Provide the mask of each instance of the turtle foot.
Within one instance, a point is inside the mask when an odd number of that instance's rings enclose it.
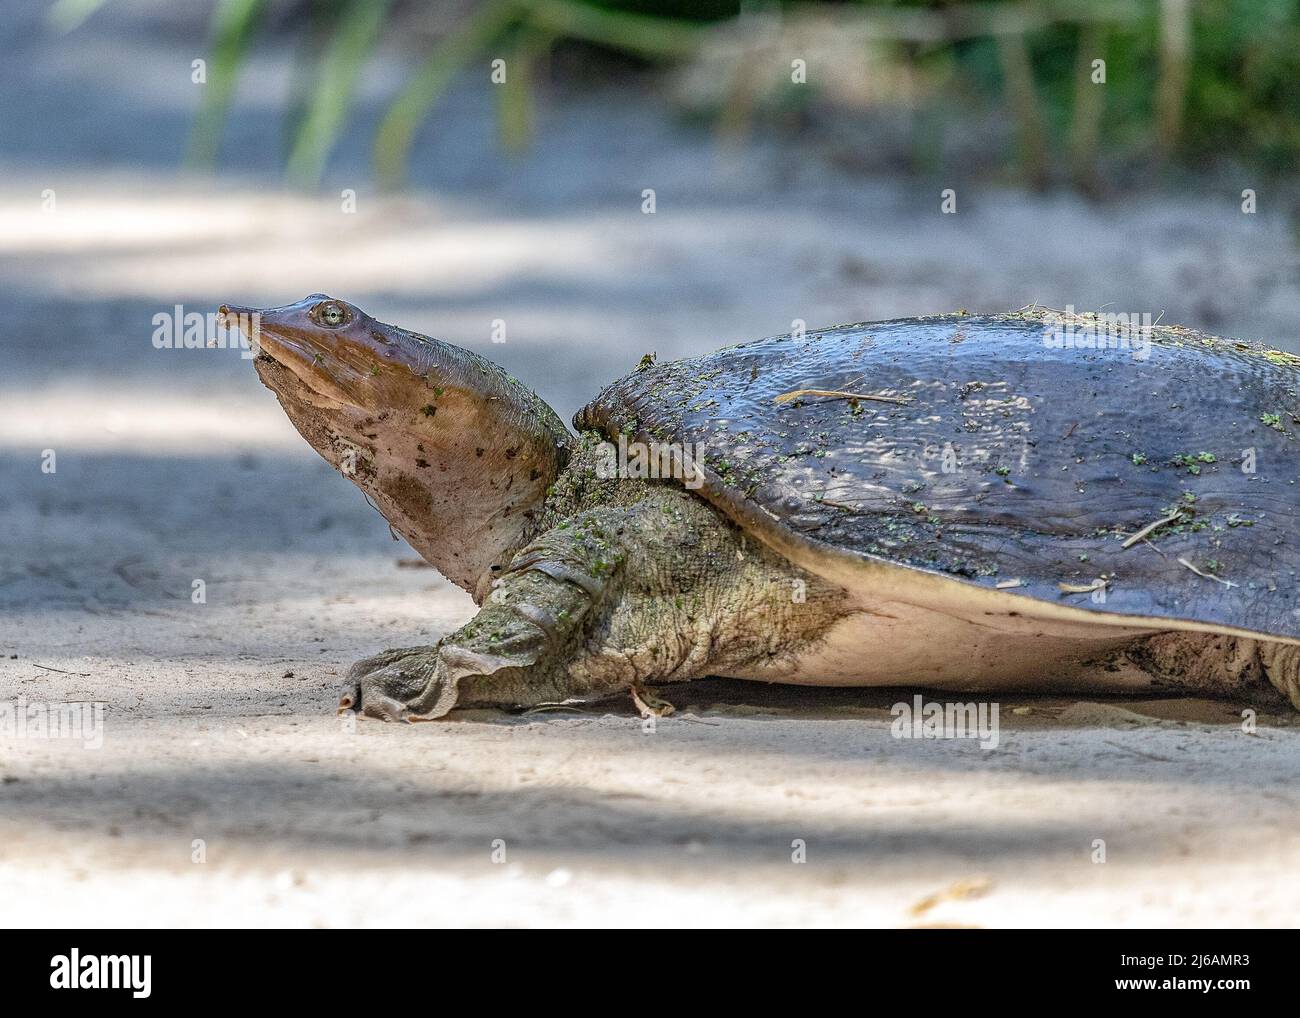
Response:
[[[346,684],[340,695],[338,712],[353,711],[362,716],[387,721],[412,722],[437,719],[446,715],[456,704],[458,692],[456,676],[449,671],[438,647],[413,647],[389,650],[358,662],[349,671]]]
[[[1260,646],[1260,656],[1269,679],[1277,690],[1288,699],[1295,710],[1300,710],[1300,646],[1276,643],[1268,643]]]
[[[635,681],[630,688],[630,693],[635,706],[642,718],[657,717],[667,717],[675,713],[674,705],[656,695],[645,687],[640,681]]]

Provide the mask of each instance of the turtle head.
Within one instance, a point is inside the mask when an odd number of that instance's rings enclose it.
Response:
[[[417,396],[422,387],[413,382],[428,376],[434,368],[436,350],[431,340],[376,321],[352,304],[323,294],[313,294],[293,304],[267,310],[224,305],[218,311],[224,321],[253,332],[248,337],[258,355],[256,365],[263,381],[278,394],[290,390],[322,407],[332,404],[355,411],[378,412],[395,410],[403,400]]]
[[[264,310],[223,304],[219,314],[224,323],[241,327],[257,354],[253,362],[261,381],[273,390],[296,429],[319,454],[370,495],[392,527],[445,576],[478,596],[484,596],[494,572],[524,538],[549,486],[567,461],[570,435],[558,417],[540,398],[493,363],[467,350],[377,321],[352,304],[320,293],[293,304]]]

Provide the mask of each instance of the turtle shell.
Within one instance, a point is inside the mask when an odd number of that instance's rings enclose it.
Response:
[[[732,346],[702,357],[645,366],[608,387],[574,418],[576,427],[677,450],[703,469],[698,493],[795,564],[848,586],[913,603],[971,605],[974,589],[983,610],[1131,626],[1248,633],[1300,642],[1300,356],[1174,327],[1103,328],[1097,317],[1054,315],[1035,310],[1000,316],[950,315],[841,326]]]

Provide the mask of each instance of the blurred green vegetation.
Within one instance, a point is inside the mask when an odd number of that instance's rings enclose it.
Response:
[[[710,111],[722,130],[748,129],[769,108],[824,103],[823,88],[789,89],[789,56],[808,44],[808,24],[833,25],[837,74],[860,52],[865,74],[884,69],[935,85],[894,101],[910,106],[917,150],[940,148],[943,133],[958,117],[1003,108],[1016,128],[1018,165],[1024,182],[1042,187],[1064,176],[1085,191],[1099,187],[1105,163],[1119,159],[1153,165],[1231,160],[1282,172],[1294,170],[1300,150],[1300,0],[1026,0],[1022,2],[962,2],[958,0],[862,0],[740,3],[723,0],[483,0],[463,3],[459,16],[433,39],[378,128],[373,151],[377,176],[388,185],[400,184],[413,138],[452,82],[469,65],[500,57],[509,70],[496,95],[500,135],[506,148],[523,148],[531,137],[535,89],[556,45],[598,47],[650,66],[697,68],[714,60],[721,41],[731,44],[718,104]],[[241,65],[262,31],[297,31],[302,40],[285,167],[290,180],[309,185],[319,180],[345,125],[363,69],[379,44],[431,16],[436,4],[411,0],[218,0],[212,16],[209,86],[194,125],[188,157],[195,166],[211,164],[219,148],[221,127]],[[50,19],[65,30],[76,26],[107,0],[56,0]],[[1095,83],[1097,58],[1105,61],[1105,86]],[[758,58],[775,50],[785,62]],[[853,115],[830,108],[827,116]]]
[[[1189,39],[1185,66],[1186,84],[1179,122],[1163,153],[1195,163],[1226,153],[1248,163],[1261,163],[1273,170],[1293,170],[1300,155],[1300,4],[1295,0],[1195,0],[1189,3]],[[1159,153],[1158,99],[1164,79],[1178,72],[1162,63],[1161,2],[1095,5],[1094,12],[1114,11],[1118,18],[1094,25],[1095,45],[1107,64],[1103,125],[1107,143],[1138,154]],[[1089,27],[1064,20],[1027,37],[1035,81],[1047,119],[1060,137],[1064,137],[1076,111],[1076,65],[1078,50]],[[990,98],[997,96],[1002,80],[993,39],[976,39],[957,42],[954,47],[960,65]]]

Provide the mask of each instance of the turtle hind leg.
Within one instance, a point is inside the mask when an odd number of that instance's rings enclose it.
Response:
[[[1128,652],[1129,658],[1149,674],[1157,685],[1184,693],[1216,698],[1263,699],[1275,702],[1282,696],[1300,710],[1300,647],[1220,634],[1172,631],[1155,634],[1136,643]]]
[[[479,612],[471,621],[433,646],[393,649],[352,666],[338,708],[389,721],[433,720],[445,715],[455,707],[492,706],[531,706],[578,697],[600,696],[619,691],[585,670],[569,667],[584,645],[585,632],[607,604],[615,600],[619,585],[617,545],[611,538],[622,514],[613,510],[605,520],[592,513],[577,526],[548,531],[514,557],[507,572],[497,580]]]
[[[1260,642],[1258,650],[1259,656],[1269,680],[1276,689],[1287,698],[1295,709],[1300,710],[1300,646],[1275,642]]]

